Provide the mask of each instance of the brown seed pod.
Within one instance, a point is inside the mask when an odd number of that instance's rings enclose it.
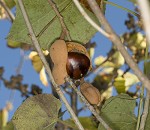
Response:
[[[50,56],[54,64],[54,66],[52,70],[52,74],[56,83],[59,85],[62,85],[65,81],[64,77],[65,78],[68,74],[67,73],[66,67],[68,56],[67,48],[66,44],[64,40],[56,40],[52,45],[50,48]]]
[[[60,65],[56,66],[58,65],[54,66],[54,68],[52,70],[52,74],[55,81],[58,85],[61,85],[65,83],[65,79],[67,76],[68,75],[65,69],[61,69],[64,68],[64,64],[63,66]]]
[[[85,82],[80,85],[80,90],[84,97],[88,100],[90,104],[95,105],[99,105],[100,101],[101,101],[101,97],[100,93],[97,88],[96,88],[92,85],[89,83]]]
[[[66,64],[67,62],[68,55],[67,48],[66,44],[64,40],[57,40],[51,45],[50,50],[50,56],[54,64],[62,63]]]

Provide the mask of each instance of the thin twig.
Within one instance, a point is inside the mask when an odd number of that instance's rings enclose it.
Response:
[[[140,95],[140,99],[138,109],[138,116],[137,121],[136,130],[139,130],[141,119],[141,114],[143,110],[143,106],[144,92],[144,86],[142,86]]]
[[[16,75],[20,74],[21,73],[21,69],[22,69],[25,57],[25,53],[24,50],[21,49],[20,52],[20,57],[21,55],[20,60],[18,66],[16,70]],[[15,94],[16,90],[11,90],[9,98],[9,102],[11,102],[13,104],[15,96]]]
[[[68,82],[76,92],[78,95],[79,97],[80,95],[81,100],[84,102],[87,107],[97,119],[107,130],[113,130],[108,126],[109,125],[105,123],[105,122],[101,117],[95,110],[93,106],[89,104],[89,103],[82,94],[77,88],[70,78],[68,76],[65,80],[67,81],[65,82]]]
[[[56,8],[56,4],[51,0],[48,0],[49,3],[55,12],[57,16],[58,17],[62,27],[63,31],[64,34],[65,32],[65,36],[66,35],[68,40],[71,41],[71,37],[69,32],[65,24],[64,20],[59,11],[57,7]]]
[[[32,26],[30,22],[27,14],[25,10],[24,6],[22,2],[22,0],[18,0],[19,5],[23,16],[28,29],[29,33],[31,37],[32,42],[36,49],[39,55],[39,56],[41,59],[50,79],[58,94],[66,106],[67,109],[70,113],[75,123],[79,129],[80,130],[84,130],[84,128],[83,127],[74,113],[68,102],[60,88],[55,82],[50,69],[48,64],[41,49],[37,39],[33,30]]]
[[[77,109],[78,104],[77,99],[77,93],[73,90],[75,89],[72,89],[72,93],[70,97],[71,97],[71,106],[76,115],[78,116]]]
[[[149,92],[150,90],[150,83],[149,79],[145,76],[139,68],[137,64],[135,63],[133,59],[127,51],[124,46],[122,42],[121,41],[120,37],[114,32],[112,28],[108,22],[105,17],[95,0],[87,0],[92,10],[98,19],[101,24],[104,28],[107,33],[110,34],[109,38],[117,48],[118,50],[122,55],[126,61],[126,62],[130,67],[142,83],[143,83],[144,87],[148,89]]]
[[[149,107],[150,94],[148,90],[147,93],[145,101],[144,108],[141,119],[140,128],[139,130],[144,130],[145,125],[148,113]]]
[[[84,106],[79,109],[77,111],[78,114],[82,111],[86,109],[86,106]]]
[[[144,29],[146,33],[146,37],[149,44],[150,44],[150,8],[149,1],[148,0],[144,0],[140,1],[142,0],[137,0],[138,4],[140,8],[141,16],[143,20]]]
[[[5,1],[0,0],[0,4],[4,9],[8,15],[11,21],[13,22],[15,19],[15,17],[8,7],[6,5],[4,2]]]
[[[98,25],[89,17],[82,7],[78,1],[79,0],[73,0],[74,3],[77,7],[80,12],[87,21],[97,30],[101,33],[108,38],[109,38],[110,35],[106,32]]]

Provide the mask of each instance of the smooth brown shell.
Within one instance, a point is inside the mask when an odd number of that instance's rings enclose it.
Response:
[[[70,77],[70,78],[75,79],[79,79],[83,77],[87,74],[88,71],[90,66],[90,62],[89,58],[85,55],[81,53],[73,52],[68,52],[68,58],[66,68],[67,68],[67,72]]]
[[[101,101],[101,97],[100,93],[97,88],[96,88],[92,85],[89,83],[85,82],[80,85],[80,90],[84,97],[88,100],[90,104],[95,105],[99,105],[100,101]]]
[[[67,46],[68,53],[69,52],[76,52],[81,53],[85,55],[89,58],[90,62],[90,66],[89,70],[93,69],[92,68],[92,66],[89,54],[85,47],[82,45],[78,43],[74,42],[66,42]]]

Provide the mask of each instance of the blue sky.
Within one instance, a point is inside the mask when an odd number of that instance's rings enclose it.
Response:
[[[5,38],[6,38],[9,32],[10,28],[12,24],[7,20],[0,20],[0,66],[2,66],[5,68],[4,77],[8,80],[11,76],[16,74],[16,69],[19,63],[20,57],[20,49],[12,49],[8,48],[6,42]],[[127,31],[126,27],[124,24],[124,20],[127,19],[127,12],[124,11],[118,8],[114,7],[110,5],[107,5],[106,16],[107,19],[117,34],[119,35]],[[29,87],[32,84],[36,84],[40,86],[43,89],[44,93],[50,93],[51,91],[49,87],[44,87],[40,81],[39,80],[39,75],[34,71],[31,63],[30,60],[26,59],[24,62],[21,73],[24,77],[23,83],[25,83],[29,84]],[[99,55],[106,55],[106,54],[109,50],[111,46],[111,42],[103,36],[101,34],[97,33],[93,38],[92,41],[94,41],[98,44],[97,45],[94,58],[95,57],[97,57]],[[0,109],[2,109],[5,105],[9,98],[11,91],[4,87],[3,83],[0,83]],[[9,118],[10,120],[12,116],[16,110],[21,104],[23,100],[23,98],[21,96],[20,92],[16,91],[15,93],[14,104],[13,103],[14,109],[11,111],[10,112]],[[117,4],[132,10],[134,9],[134,5],[126,0],[111,0],[111,2],[113,2]],[[88,115],[91,114],[87,111],[84,111],[79,115],[82,116]],[[68,117],[68,113],[66,113],[65,116]],[[63,109],[65,110],[65,108],[63,105]]]

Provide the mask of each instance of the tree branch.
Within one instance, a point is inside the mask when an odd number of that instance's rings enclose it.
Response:
[[[52,75],[51,71],[47,62],[43,54],[37,39],[33,30],[30,22],[26,12],[24,6],[22,2],[22,0],[18,0],[19,5],[23,16],[27,27],[30,35],[31,37],[32,42],[36,49],[41,59],[50,79],[58,94],[66,106],[67,109],[70,113],[75,123],[79,129],[80,130],[84,130],[83,126],[81,124],[76,116],[73,111],[69,104],[60,88],[55,82]]]
[[[117,48],[118,50],[122,55],[126,61],[126,62],[130,67],[139,79],[148,90],[149,92],[150,90],[150,83],[149,79],[145,76],[139,68],[137,64],[135,63],[133,59],[127,51],[123,45],[123,42],[122,44],[121,40],[113,30],[103,14],[95,0],[87,0],[92,10],[98,19],[101,24],[104,28],[107,33],[110,34],[109,38]]]
[[[142,0],[137,0],[138,4],[140,8],[141,15],[144,27],[144,29],[147,35],[146,36],[148,42],[150,45],[150,9],[149,5],[150,7],[148,0],[144,0],[140,1]]]
[[[150,94],[148,90],[147,93],[145,101],[144,108],[141,119],[140,128],[139,130],[144,130],[145,123],[147,118],[149,107]]]
[[[13,22],[15,19],[15,17],[8,7],[6,5],[4,2],[5,1],[0,0],[0,4],[4,9],[8,15],[11,21]]]
[[[57,7],[56,8],[56,4],[51,0],[48,0],[49,3],[55,12],[57,16],[58,17],[62,27],[63,30],[63,34],[64,32],[66,36],[67,34],[67,38],[70,42],[71,40],[71,38],[68,30],[65,24],[64,20],[59,11]]]
[[[84,102],[87,107],[97,119],[100,123],[102,123],[103,126],[108,130],[113,130],[108,126],[109,125],[105,123],[105,122],[101,117],[95,110],[93,106],[89,104],[89,103],[82,94],[77,88],[70,78],[68,77],[64,80],[66,80],[66,82],[70,83],[70,84],[74,90],[75,90],[78,95],[79,97],[80,95],[81,100]]]

